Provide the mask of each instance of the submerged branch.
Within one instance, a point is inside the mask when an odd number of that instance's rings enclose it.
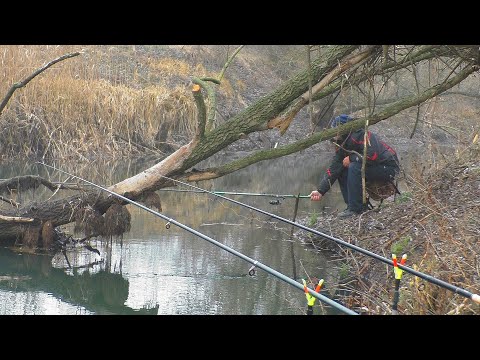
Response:
[[[0,193],[9,193],[13,191],[19,192],[37,188],[41,185],[43,185],[52,191],[56,191],[59,189],[80,190],[79,186],[71,186],[60,183],[53,183],[39,176],[29,175],[20,176],[14,177],[0,181]],[[7,202],[11,202],[8,199]]]

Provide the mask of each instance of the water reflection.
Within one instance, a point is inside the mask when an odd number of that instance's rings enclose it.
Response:
[[[127,205],[133,217],[131,231],[119,239],[93,239],[91,245],[100,250],[101,256],[82,249],[68,255],[74,269],[69,269],[65,260],[61,254],[52,259],[44,256],[18,255],[2,251],[2,265],[0,275],[12,278],[0,282],[0,298],[3,305],[2,314],[69,314],[73,313],[90,314],[261,314],[305,314],[306,299],[301,291],[261,270],[253,277],[248,275],[249,263],[174,225],[166,230],[165,221],[131,205]],[[264,215],[207,194],[160,192],[164,214],[290,277],[298,279],[308,276],[325,277],[325,288],[328,289],[329,279],[326,258],[291,240],[291,227]],[[252,166],[225,177],[197,185],[211,190],[287,194],[308,194],[318,181],[319,163],[327,163],[317,157],[308,161],[294,157],[287,157],[277,160]],[[144,169],[150,165],[125,163],[68,169],[68,164],[57,166],[85,178],[107,186]],[[280,205],[272,205],[269,197],[234,196],[237,200],[289,219],[293,218],[295,199],[280,199]],[[59,175],[36,165],[21,167],[3,167],[2,178],[26,174],[39,174],[53,181],[66,180]],[[342,200],[333,193],[320,204],[301,198],[297,217],[327,208],[337,208]],[[48,190],[38,189],[36,193],[23,194],[23,200],[44,198],[52,195]],[[318,307],[315,311],[319,315],[323,311]],[[324,305],[325,313],[331,312]]]
[[[125,305],[129,292],[128,281],[118,274],[101,270],[95,273],[86,272],[69,274],[62,269],[52,267],[52,256],[17,253],[5,248],[0,248],[0,294],[3,306],[2,314],[64,314],[79,313],[86,314],[95,313],[99,314],[132,313],[152,313],[152,310],[143,309],[139,312]],[[158,309],[152,309],[155,313]]]

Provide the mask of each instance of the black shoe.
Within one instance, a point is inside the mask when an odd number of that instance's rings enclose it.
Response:
[[[355,215],[359,215],[360,213],[355,212],[348,208],[347,209],[343,211],[338,214],[338,218],[347,218]]]

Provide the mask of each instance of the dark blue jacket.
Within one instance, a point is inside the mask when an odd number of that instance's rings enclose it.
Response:
[[[355,132],[348,135],[346,140],[341,140],[336,143],[341,146],[336,146],[336,152],[320,183],[318,190],[322,195],[327,192],[338,178],[344,169],[343,164],[343,159],[348,155],[351,162],[362,162],[364,147],[364,135],[365,131],[360,129]],[[369,145],[367,149],[367,159],[366,166],[378,164],[391,166],[396,168],[397,175],[399,171],[399,162],[395,151],[375,134],[369,131],[367,141]],[[361,154],[359,157],[357,153]],[[355,153],[350,151],[355,151]]]

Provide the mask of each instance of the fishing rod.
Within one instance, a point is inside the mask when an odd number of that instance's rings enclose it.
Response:
[[[289,198],[310,198],[310,195],[301,195],[283,194],[261,193],[242,192],[224,191],[213,191],[213,193],[223,195],[229,195],[252,196],[262,196],[280,198],[284,199]],[[156,191],[176,192],[197,193],[205,193],[205,190],[197,190],[177,189],[163,188]],[[59,185],[64,185],[71,186],[78,185],[78,183],[70,182],[53,181],[52,184]],[[0,181],[9,180],[7,179],[0,179]],[[85,185],[94,186],[89,184]]]
[[[310,198],[310,195],[302,195],[280,194],[258,193],[241,192],[221,191],[212,191],[212,193],[222,195],[232,195],[255,196],[262,196],[282,198]],[[203,190],[198,190],[176,189],[172,189],[165,188],[157,190],[160,191],[166,191],[179,192],[200,193],[205,193],[205,191]]]
[[[282,194],[260,193],[243,192],[223,191],[213,191],[213,193],[223,195],[229,195],[252,196],[262,196],[278,198],[286,199],[287,198],[310,198],[310,195],[302,195]],[[156,191],[174,192],[197,193],[205,193],[205,191],[201,190],[176,189],[175,189],[163,188]],[[66,182],[56,181],[51,184],[56,184],[69,185],[73,186],[79,184],[72,182]],[[0,179],[0,181],[7,180],[5,179]],[[87,184],[86,185],[92,186],[94,185]]]
[[[279,220],[330,240],[371,257],[381,261],[393,267],[395,263],[391,260],[367,250],[342,240],[295,222],[255,207],[221,195],[216,194],[212,192],[184,182],[161,175],[158,175],[163,178],[194,188],[221,198],[223,199],[256,211],[268,216]],[[397,264],[398,268],[410,273],[427,281],[470,299],[480,305],[480,295],[472,293],[466,290],[443,281],[432,276],[415,270],[402,264]]]
[[[357,315],[359,314],[334,301],[322,295],[307,287],[306,291],[304,286],[298,282],[271,268],[258,261],[251,258],[217,241],[212,238],[189,227],[169,217],[147,207],[137,202],[101,186],[82,178],[42,162],[37,162],[43,165],[68,175],[76,178],[102,190],[140,208],[149,212],[154,215],[159,217],[167,221],[168,228],[169,224],[173,224],[219,247],[244,260],[254,265],[251,269],[257,267],[304,292],[308,291],[312,296],[346,314],[351,315]]]

